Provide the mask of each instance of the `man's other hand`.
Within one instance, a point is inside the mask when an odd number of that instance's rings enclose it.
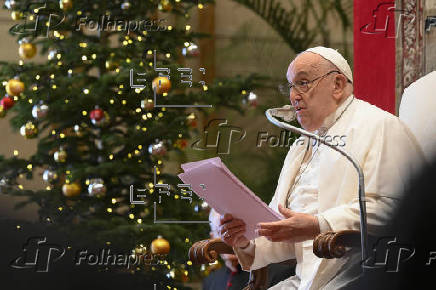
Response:
[[[232,215],[228,213],[220,217],[220,225],[218,233],[219,233],[220,237],[224,242],[230,246],[235,247],[239,247],[243,248],[249,245],[249,241],[244,235],[246,230],[246,226],[243,220],[239,219],[235,219]]]
[[[261,223],[257,224],[257,231],[260,236],[265,236],[269,240],[273,242],[302,242],[302,241],[314,239],[320,232],[318,220],[315,216],[303,213],[298,213],[279,205],[279,212],[286,218],[277,222]]]

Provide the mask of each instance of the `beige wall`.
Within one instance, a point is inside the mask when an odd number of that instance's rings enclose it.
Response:
[[[0,155],[7,157],[13,156],[13,150],[19,150],[19,157],[25,158],[31,156],[36,150],[37,140],[27,140],[17,132],[14,132],[9,125],[9,120],[12,114],[8,114],[8,116],[0,120],[0,132],[2,132],[2,137],[0,143]],[[1,39],[0,44],[0,60],[5,61],[17,62],[19,60],[18,51],[19,46],[15,38],[8,33],[9,28],[15,24],[16,22],[11,19],[10,14],[7,10],[0,9],[0,35]],[[0,194],[0,217],[2,216],[22,218],[32,220],[37,218],[37,206],[31,206],[18,210],[19,211],[13,209],[14,204],[22,199],[17,197],[13,197],[8,195]],[[40,176],[38,176],[34,182],[23,179],[19,180],[25,188],[40,188],[42,185]],[[35,57],[35,61],[44,61],[46,57]],[[0,80],[1,83],[6,80]]]

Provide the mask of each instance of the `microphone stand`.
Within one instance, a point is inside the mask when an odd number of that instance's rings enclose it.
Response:
[[[330,144],[320,137],[305,130],[291,125],[287,123],[278,121],[275,117],[280,117],[287,121],[291,121],[295,119],[295,109],[289,105],[279,108],[268,109],[265,113],[268,120],[275,125],[283,129],[291,131],[294,133],[303,135],[312,138],[338,152],[348,159],[347,160],[351,162],[358,174],[358,194],[360,210],[361,250],[362,262],[366,261],[368,253],[368,246],[367,223],[366,204],[364,188],[364,177],[363,172],[358,162],[344,150],[336,146]]]

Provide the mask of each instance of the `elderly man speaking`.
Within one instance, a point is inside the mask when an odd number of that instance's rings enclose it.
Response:
[[[277,189],[269,206],[282,214],[285,218],[277,222],[257,224],[258,238],[249,242],[244,236],[245,226],[244,221],[234,218],[229,214],[222,215],[220,222],[220,235],[223,241],[233,247],[244,270],[253,270],[261,268],[269,264],[291,259],[297,259],[296,275],[285,280],[269,289],[323,289],[339,272],[347,259],[347,254],[341,259],[323,260],[314,256],[312,246],[313,240],[318,234],[328,231],[336,231],[348,229],[359,229],[359,209],[357,193],[357,174],[351,164],[339,153],[323,145],[314,144],[304,136],[294,142],[287,155],[278,182]],[[346,60],[334,49],[322,47],[315,47],[307,50],[298,55],[290,64],[287,73],[290,89],[290,100],[296,111],[298,121],[303,128],[321,136],[346,136],[344,149],[355,157],[364,171],[367,215],[369,232],[375,234],[388,222],[392,212],[399,199],[402,187],[406,181],[405,176],[420,165],[423,159],[421,150],[413,135],[398,118],[368,103],[358,99],[353,94],[353,79],[352,72]]]

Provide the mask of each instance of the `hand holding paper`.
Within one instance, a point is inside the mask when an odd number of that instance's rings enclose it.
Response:
[[[191,188],[199,197],[203,199],[220,214],[231,214],[232,217],[244,221],[246,225],[246,230],[244,236],[249,240],[256,238],[255,228],[258,223],[279,221],[284,217],[270,208],[262,201],[236,177],[230,171],[221,161],[219,157],[200,161],[183,164],[181,165],[185,172],[178,175],[181,180],[186,184],[191,184]]]
[[[226,214],[221,216],[219,234],[222,240],[232,247],[244,247],[248,245],[249,241],[244,235],[246,231],[246,226],[243,220],[233,218],[232,214]]]

